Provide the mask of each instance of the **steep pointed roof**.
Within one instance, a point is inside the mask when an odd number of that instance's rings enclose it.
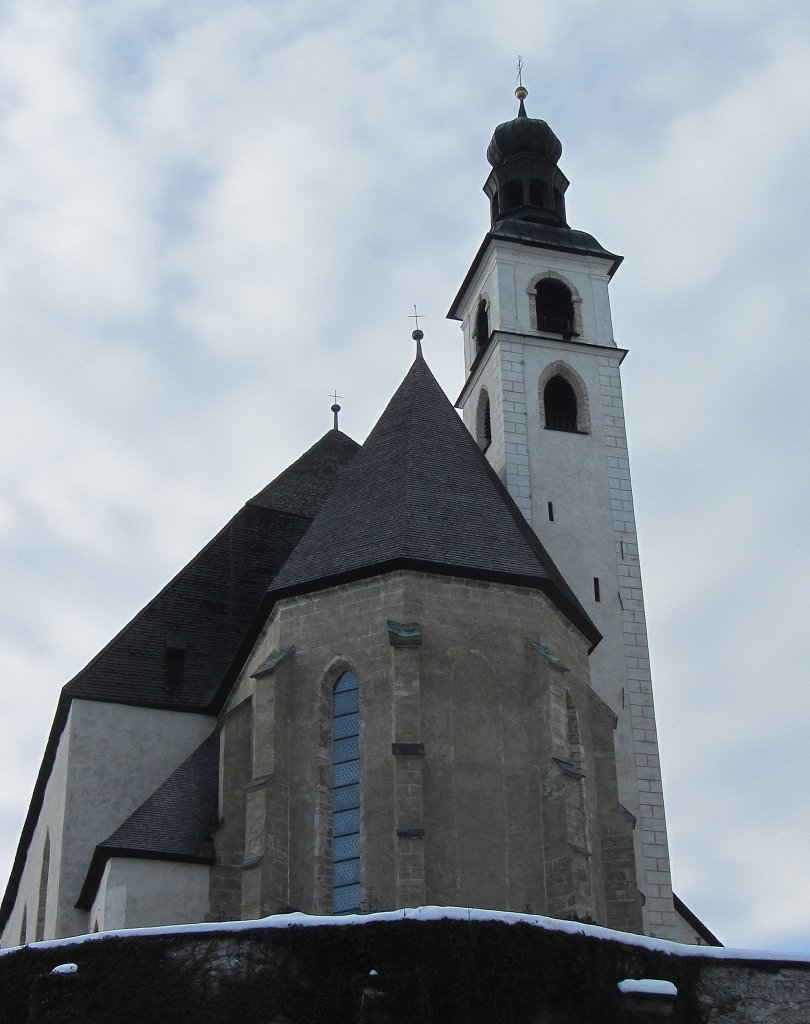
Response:
[[[496,580],[542,589],[595,645],[601,637],[463,424],[420,353],[367,440],[343,474],[309,530],[271,584],[270,596],[276,598],[317,589],[403,567],[479,579]]]
[[[213,849],[209,842],[216,817],[218,790],[219,750],[219,733],[214,732],[102,843],[96,847],[77,905],[85,909],[91,906],[107,860],[114,856],[210,863],[213,859]]]
[[[332,429],[294,463],[251,499],[250,504],[306,516],[314,517],[321,505],[333,488],[344,464],[355,454],[359,447],[358,443],[338,429]]]
[[[70,697],[181,710],[206,710],[267,587],[305,533],[317,511],[334,486],[342,468],[358,449],[357,443],[339,431],[331,430],[246,505],[81,672],[66,685],[65,692]],[[167,671],[167,646],[174,644],[182,651],[182,668],[173,679]]]
[[[239,511],[228,524],[113,638],[91,662],[63,687],[3,899],[0,903],[0,927],[4,927],[16,899],[29,845],[34,833],[61,736],[74,698],[210,714],[217,712],[210,706],[274,575],[309,527],[315,514],[332,489],[341,470],[359,448],[356,442],[339,431],[331,430]],[[167,671],[167,653],[171,645],[182,654],[182,669],[174,674]]]

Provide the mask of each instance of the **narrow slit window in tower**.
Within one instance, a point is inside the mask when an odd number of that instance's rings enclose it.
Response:
[[[360,912],[360,810],[359,715],[359,685],[356,675],[347,671],[342,674],[335,685],[333,695],[332,735],[333,739],[332,810],[333,910],[335,915]]]
[[[536,289],[536,300],[537,330],[551,333],[560,334],[567,340],[576,335],[574,328],[574,308],[571,293],[561,281],[545,278],[538,283]]]
[[[570,384],[565,378],[558,374],[551,378],[545,386],[543,396],[546,429],[572,432],[577,433],[577,400],[573,389]]]
[[[476,416],[476,439],[482,451],[486,451],[492,440],[490,401],[486,389],[482,388],[479,395]]]

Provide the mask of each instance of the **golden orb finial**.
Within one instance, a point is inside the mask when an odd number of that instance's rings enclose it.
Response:
[[[528,94],[528,90],[521,84],[515,91],[515,95],[521,102],[527,98]]]

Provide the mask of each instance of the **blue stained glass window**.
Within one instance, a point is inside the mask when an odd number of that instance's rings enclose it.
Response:
[[[355,735],[333,741],[333,760],[335,764],[358,759],[359,755],[359,736]]]
[[[334,686],[332,717],[333,751],[332,810],[333,860],[333,914],[357,912],[360,908],[360,810],[359,777],[359,682],[352,672],[344,672]]]
[[[360,843],[359,833],[335,838],[333,842],[333,858],[335,862],[346,859],[351,859],[356,858],[359,863]]]
[[[344,786],[336,785],[333,789],[333,810],[338,811],[345,810],[359,806],[359,788],[357,784]]]
[[[333,739],[338,739],[354,737],[359,741],[359,712],[342,715],[334,719],[333,728]]]
[[[334,711],[335,715],[343,715],[358,711],[359,703],[359,691],[356,690],[347,692],[341,691],[335,691],[333,701]]]
[[[356,858],[351,860],[335,863],[333,873],[334,885],[338,886],[355,883],[359,883],[359,864]]]
[[[335,887],[333,891],[333,912],[337,914],[351,913],[359,911],[360,901],[360,884],[346,885],[348,886]]]
[[[359,782],[359,760],[354,760],[333,766],[333,786],[341,786]]]

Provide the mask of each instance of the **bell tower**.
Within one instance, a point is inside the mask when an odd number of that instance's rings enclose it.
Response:
[[[466,378],[458,403],[466,425],[604,637],[591,654],[591,686],[617,716],[615,738],[620,807],[633,822],[637,878],[644,899],[644,931],[660,937],[674,937],[675,922],[640,570],[621,391],[620,366],[627,353],[614,340],[608,294],[610,281],[622,260],[587,233],[568,227],[565,205],[568,180],[557,165],[563,148],[547,122],[527,116],[524,103],[528,93],[520,86],[518,117],[497,126],[486,154],[492,169],[484,187],[490,206],[491,226],[447,315],[462,322]]]

